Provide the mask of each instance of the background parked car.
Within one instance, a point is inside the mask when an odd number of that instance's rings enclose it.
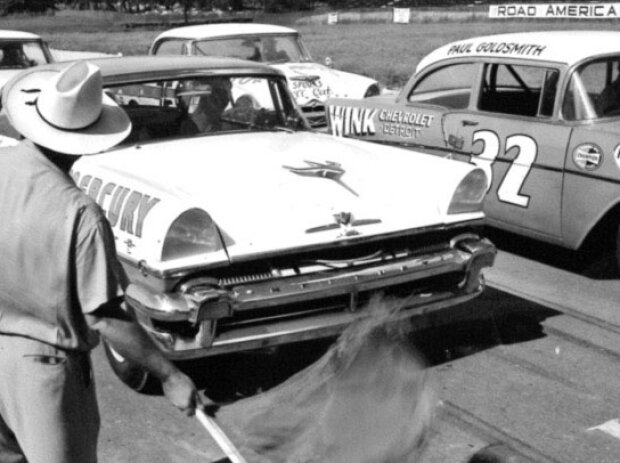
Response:
[[[0,88],[14,75],[29,67],[53,62],[53,57],[46,42],[41,39],[38,35],[26,32],[7,30],[0,30]]]
[[[361,98],[378,95],[380,91],[378,82],[371,78],[333,69],[327,66],[313,62],[297,31],[290,28],[272,25],[248,23],[230,23],[181,27],[169,30],[156,37],[150,49],[150,54],[165,55],[226,56],[266,63],[284,72],[296,101],[308,118],[313,127],[325,126],[324,103],[328,97]]]

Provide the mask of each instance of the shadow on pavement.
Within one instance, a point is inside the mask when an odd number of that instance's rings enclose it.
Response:
[[[407,336],[408,341],[430,367],[477,353],[501,344],[511,344],[530,341],[546,336],[542,323],[545,319],[562,314],[557,311],[497,290],[489,287],[481,296],[460,307],[459,311],[465,313],[452,321],[445,320],[432,327],[412,330]],[[269,349],[252,351],[181,363],[182,368],[191,375],[199,387],[215,400],[224,403],[230,403],[271,389],[321,358],[335,342],[336,338],[291,344]]]
[[[485,230],[485,234],[499,249],[536,261],[593,279],[599,280],[620,279],[620,274],[613,250],[614,244],[609,236],[592,239],[586,243],[582,249],[576,251],[500,230],[488,226]]]
[[[218,414],[218,419],[246,454],[256,454],[252,462],[286,462],[288,453],[303,455],[309,441],[323,443],[328,439],[335,441],[321,450],[339,455],[327,461],[348,461],[337,459],[349,453],[342,445],[334,447],[334,442],[345,442],[347,447],[364,449],[369,442],[386,456],[395,448],[408,452],[424,452],[425,436],[436,401],[433,369],[428,368],[473,355],[502,344],[514,344],[546,337],[543,321],[561,313],[488,287],[480,297],[449,312],[454,317],[438,325],[408,332],[396,342],[377,342],[375,337],[354,337],[359,346],[343,357],[339,348],[346,347],[342,337],[287,345],[277,348],[224,356],[183,363],[182,367],[211,398],[225,405]],[[402,436],[395,446],[391,443],[397,429],[415,429],[415,433]],[[383,437],[367,431],[375,428],[378,420],[388,432]],[[382,458],[357,461],[378,463],[401,461]],[[351,368],[342,369],[340,365],[351,354]]]

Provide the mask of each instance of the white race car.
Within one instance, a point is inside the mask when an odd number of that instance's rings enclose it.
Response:
[[[293,101],[282,72],[265,65],[234,59],[149,56],[91,60],[101,68],[107,93],[123,106],[133,122],[132,132],[122,145],[106,153],[81,158],[71,171],[76,183],[102,206],[115,234],[117,252],[131,282],[126,294],[128,306],[161,349],[172,359],[188,359],[335,335],[354,319],[367,315],[361,309],[375,293],[404,298],[398,318],[410,318],[426,323],[438,322],[443,316],[454,317],[454,306],[479,294],[484,288],[481,270],[494,262],[495,247],[475,232],[483,220],[482,203],[488,183],[483,170],[471,165],[349,139],[336,138],[310,130]],[[139,389],[145,385],[146,375],[106,346],[113,369],[129,385]]]
[[[31,33],[11,30],[0,30],[0,88],[14,75],[29,67],[49,63],[54,61],[53,56],[48,47],[47,43],[39,36]]]
[[[229,23],[181,27],[169,30],[156,37],[150,49],[150,54],[168,55],[225,56],[267,63],[284,72],[296,101],[308,118],[313,127],[325,126],[324,102],[328,97],[347,98],[362,98],[379,95],[380,87],[376,80],[363,76],[333,69],[327,66],[313,62],[297,31],[290,28],[272,25],[248,23]]]

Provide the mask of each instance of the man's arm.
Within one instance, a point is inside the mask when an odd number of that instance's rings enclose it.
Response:
[[[193,381],[164,356],[132,316],[122,309],[122,299],[118,298],[99,308],[91,314],[86,314],[86,320],[90,327],[95,330],[121,355],[144,369],[162,382],[163,392],[172,404],[190,416],[194,414],[197,405],[202,405]]]

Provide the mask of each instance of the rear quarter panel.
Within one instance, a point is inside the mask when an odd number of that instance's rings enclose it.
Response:
[[[595,123],[574,128],[571,137],[566,157],[563,199],[563,229],[566,243],[572,247],[578,247],[601,218],[616,205],[620,203],[620,119],[603,125]],[[601,154],[594,157],[599,159],[586,167],[579,159],[579,151],[592,145],[598,148]]]

